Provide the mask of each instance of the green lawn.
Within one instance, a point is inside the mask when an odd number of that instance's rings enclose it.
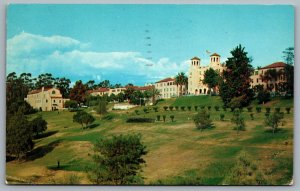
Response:
[[[72,121],[73,112],[65,111],[41,112],[42,116],[48,123],[47,137],[35,140],[36,144],[34,150],[27,161],[7,161],[6,172],[12,182],[19,180],[35,183],[50,183],[57,182],[60,178],[75,174],[81,177],[81,183],[90,184],[85,172],[86,168],[92,162],[93,144],[101,137],[124,133],[140,133],[144,143],[147,147],[148,153],[144,158],[146,162],[142,174],[145,179],[145,184],[168,184],[183,185],[187,184],[204,185],[221,185],[225,177],[235,163],[236,157],[242,150],[248,152],[265,174],[270,184],[289,184],[293,173],[293,129],[294,125],[293,108],[290,114],[285,114],[285,125],[279,127],[283,130],[275,134],[269,133],[264,125],[265,107],[281,107],[282,112],[287,107],[293,107],[293,100],[282,100],[276,99],[264,105],[261,114],[253,110],[255,120],[251,120],[249,113],[245,108],[242,115],[246,118],[246,130],[238,134],[233,129],[233,125],[230,121],[232,114],[229,110],[225,111],[220,107],[220,111],[215,111],[214,106],[223,106],[220,98],[216,96],[193,96],[161,101],[157,103],[158,113],[150,106],[147,113],[143,112],[144,107],[139,107],[126,111],[113,110],[109,112],[114,118],[109,120],[103,119],[90,108],[85,110],[95,116],[96,120],[93,124],[93,128],[84,129],[78,124]],[[200,132],[196,129],[192,119],[197,112],[194,108],[195,105],[212,106],[210,112],[215,128]],[[161,120],[153,123],[126,123],[127,117],[148,117],[156,119],[157,115],[161,115]],[[191,112],[187,109],[175,111],[164,110],[162,106],[192,106]],[[225,121],[220,121],[220,113],[225,114]],[[61,169],[56,169],[57,161],[60,161]],[[171,122],[170,115],[175,115],[175,121]],[[162,115],[166,115],[166,122],[162,121]],[[135,114],[135,110],[139,110],[139,114]],[[251,106],[256,107],[255,102]]]

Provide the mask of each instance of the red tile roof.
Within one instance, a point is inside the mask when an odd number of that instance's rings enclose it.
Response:
[[[260,69],[268,69],[273,68],[284,67],[287,65],[283,62],[276,62],[274,63],[273,63],[262,68]]]
[[[213,54],[209,56],[213,57],[211,56],[216,56],[220,57],[220,55],[216,53],[213,53]]]
[[[140,87],[136,86],[133,88],[136,90],[144,91],[154,89],[154,85],[149,85],[151,86],[144,86]]]
[[[200,58],[196,57],[194,57],[190,60],[200,60]]]
[[[168,78],[163,79],[155,83],[167,82],[171,81],[175,81],[175,79],[173,78],[168,77]]]
[[[90,93],[97,92],[108,92],[109,90],[109,88],[99,88],[95,90],[91,90]]]
[[[34,90],[33,90],[28,93],[29,94],[36,94],[42,92],[42,88]],[[52,89],[52,87],[46,87],[45,86],[44,91],[49,91],[47,90]]]

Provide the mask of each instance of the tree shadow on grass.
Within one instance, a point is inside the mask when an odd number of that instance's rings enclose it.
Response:
[[[277,128],[274,133],[277,133],[282,134],[287,132],[289,130],[282,128]],[[267,133],[273,133],[273,129],[269,128],[266,130],[264,131]]]
[[[42,146],[39,147],[32,150],[31,152],[27,153],[26,161],[32,161],[36,159],[40,158],[51,152],[55,147],[59,145],[59,143],[63,140],[57,140],[55,141],[54,141],[46,145]]]
[[[96,124],[87,125],[89,126],[82,128],[85,129],[92,129],[98,127],[100,124],[96,123]]]
[[[57,133],[59,131],[50,131],[46,132],[42,134],[40,134],[36,136],[34,136],[34,139],[39,139],[43,138],[48,137]]]

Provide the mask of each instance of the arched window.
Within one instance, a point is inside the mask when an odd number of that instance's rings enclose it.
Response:
[[[54,91],[53,89],[52,94],[55,94],[55,90]]]

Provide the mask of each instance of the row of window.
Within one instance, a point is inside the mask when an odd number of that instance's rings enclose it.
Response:
[[[156,87],[160,87],[159,86],[161,87],[164,86],[175,85],[175,82],[169,82],[165,83],[162,83],[156,84]]]

